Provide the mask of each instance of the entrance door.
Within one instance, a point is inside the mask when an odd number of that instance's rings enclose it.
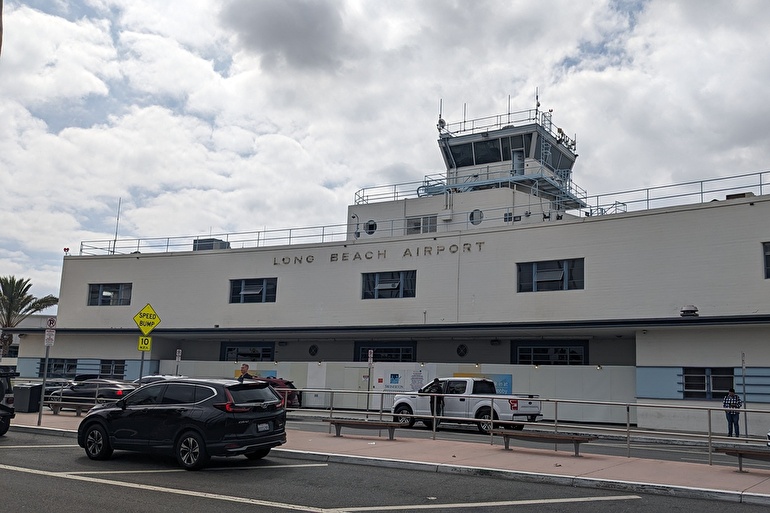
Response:
[[[369,369],[357,367],[352,368],[346,367],[344,373],[343,389],[358,392],[366,392],[368,388]],[[337,407],[366,410],[367,406],[367,394],[363,393],[348,393],[344,394],[336,393],[335,396],[334,406]],[[342,395],[342,397],[337,396]]]

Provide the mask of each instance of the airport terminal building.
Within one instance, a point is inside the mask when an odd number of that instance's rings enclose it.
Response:
[[[62,376],[97,371],[104,376],[134,379],[142,372],[182,372],[189,375],[232,374],[237,362],[248,361],[262,373],[289,374],[298,386],[328,388],[361,387],[387,389],[400,374],[490,373],[511,376],[511,389],[554,398],[715,406],[732,386],[744,395],[751,409],[770,405],[770,171],[591,198],[572,181],[576,143],[552,122],[552,113],[536,109],[450,124],[440,118],[438,143],[447,170],[418,182],[359,190],[341,225],[186,237],[90,241],[64,257],[55,343],[50,349],[48,372]],[[43,375],[44,329],[15,329],[22,335],[17,366],[23,377]],[[134,318],[148,304],[159,317],[148,351],[138,351],[140,331]],[[657,414],[639,414],[638,424],[682,427],[701,421],[687,418],[659,420]],[[617,421],[613,414],[580,411],[578,420]]]

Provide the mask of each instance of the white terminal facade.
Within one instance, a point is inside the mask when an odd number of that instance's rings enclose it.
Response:
[[[359,190],[343,225],[217,235],[198,238],[180,237],[82,242],[79,253],[64,256],[55,346],[50,348],[49,375],[88,373],[131,379],[143,371],[197,375],[232,375],[237,362],[247,361],[259,372],[293,379],[298,387],[347,388],[379,390],[409,390],[426,375],[487,374],[510,376],[510,390],[552,398],[717,406],[730,386],[745,394],[749,407],[764,408],[770,403],[770,194],[770,171],[591,198],[572,181],[576,144],[538,105],[535,109],[449,124],[439,119],[439,146],[447,171],[418,182]],[[43,330],[15,330],[26,335],[19,348],[18,369],[23,376],[43,376]],[[150,349],[140,361],[134,316],[149,303],[160,317]],[[696,427],[706,421],[696,413],[660,418],[660,411],[639,411],[632,421],[655,427]],[[573,420],[624,422],[626,417],[602,409],[574,408]],[[762,434],[768,425],[749,426]],[[371,349],[374,369],[367,369]]]

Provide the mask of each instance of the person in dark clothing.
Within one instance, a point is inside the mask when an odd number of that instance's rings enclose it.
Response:
[[[237,379],[242,382],[245,379],[254,379],[252,375],[248,372],[249,370],[249,365],[247,364],[242,364],[241,367],[241,374]]]
[[[440,394],[438,395],[432,395],[430,399],[430,404],[431,414],[437,416],[443,415],[444,400],[442,395],[443,393],[443,387],[438,378],[434,378],[433,382],[425,389],[425,392],[431,394]]]
[[[734,389],[730,387],[728,394],[723,401],[723,407],[725,411],[728,424],[728,437],[733,437],[733,430],[735,433],[735,437],[739,437],[739,411],[742,406],[742,402],[739,396],[736,395]]]

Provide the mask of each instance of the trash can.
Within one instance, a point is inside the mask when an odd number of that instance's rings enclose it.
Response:
[[[42,388],[42,384],[28,383],[14,385],[14,404],[16,412],[28,412],[26,413],[38,412],[41,398]]]

